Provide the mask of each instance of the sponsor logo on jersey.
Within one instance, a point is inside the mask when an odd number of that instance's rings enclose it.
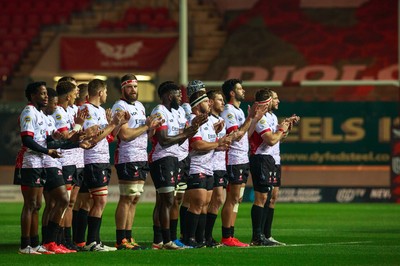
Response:
[[[56,114],[56,120],[61,120],[62,118],[61,114]]]
[[[31,117],[30,116],[26,116],[24,120],[24,121],[28,123],[29,122],[31,121]]]

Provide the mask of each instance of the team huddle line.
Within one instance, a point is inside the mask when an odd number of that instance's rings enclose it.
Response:
[[[245,92],[240,79],[230,79],[223,82],[221,90],[207,90],[203,82],[198,80],[190,81],[187,87],[187,102],[183,104],[180,86],[172,81],[161,82],[157,91],[161,102],[152,111],[150,116],[146,116],[145,106],[139,101],[137,77],[131,73],[121,77],[121,98],[114,103],[112,109],[105,110],[101,105],[107,101],[107,87],[104,81],[96,79],[78,85],[74,77],[64,77],[59,80],[54,90],[42,82],[29,83],[24,93],[29,102],[20,115],[19,121],[21,132],[22,147],[17,156],[14,184],[20,185],[24,201],[21,216],[21,242],[19,253],[36,255],[73,253],[79,251],[95,251],[138,250],[144,248],[135,241],[132,230],[137,204],[144,189],[145,179],[150,172],[156,191],[156,198],[153,215],[153,237],[151,249],[176,249],[229,246],[234,247],[285,245],[272,237],[271,231],[275,207],[281,181],[280,144],[300,118],[294,115],[279,122],[273,111],[278,109],[279,101],[277,93],[267,88],[258,90],[246,117],[240,105],[245,98]],[[109,145],[114,139],[118,143],[114,156],[114,164],[118,177],[120,197],[115,213],[116,237],[115,247],[106,246],[101,240],[100,233],[103,212],[106,205],[111,171]],[[235,237],[234,227],[237,214],[249,173],[252,177],[255,197],[251,211],[252,229],[252,241],[245,244]],[[221,208],[222,238],[219,242],[212,235],[215,222]],[[43,194],[45,202],[41,227],[42,242],[39,239],[38,217]],[[178,220],[181,232],[178,237]],[[147,152],[149,141],[152,149]]]

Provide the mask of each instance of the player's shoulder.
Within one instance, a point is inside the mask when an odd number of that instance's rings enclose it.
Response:
[[[164,105],[160,104],[159,104],[153,108],[152,113],[160,113],[158,112],[164,113],[166,111],[166,107]]]
[[[116,101],[112,107],[112,110],[113,112],[118,111],[122,111],[127,109],[127,103],[124,101],[120,99]]]
[[[145,107],[142,102],[138,101],[135,101],[135,106],[139,107],[137,108],[141,108],[145,109]]]

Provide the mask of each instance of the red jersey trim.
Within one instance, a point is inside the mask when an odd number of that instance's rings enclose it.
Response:
[[[21,137],[26,136],[30,136],[34,137],[34,133],[33,132],[26,131],[22,132],[21,132],[20,136],[21,134]]]
[[[269,128],[267,129],[266,129],[259,133],[260,137],[261,136],[267,132],[270,132],[272,130]]]
[[[189,142],[191,144],[197,141],[202,140],[202,137],[194,137],[190,139]]]
[[[166,125],[164,125],[159,127],[155,130],[158,131],[164,130],[169,128],[168,127],[167,125]]]
[[[237,124],[236,126],[231,126],[233,127],[228,128],[226,134],[228,134],[232,132],[233,131],[237,130],[238,128]]]
[[[61,127],[63,128],[59,128],[58,131],[61,132],[68,131],[68,127]]]

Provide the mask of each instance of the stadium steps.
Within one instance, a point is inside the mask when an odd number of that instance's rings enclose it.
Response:
[[[211,63],[218,54],[224,43],[227,37],[227,33],[222,29],[223,19],[219,13],[217,8],[212,2],[194,1],[188,1],[189,33],[189,58],[188,67],[189,79],[203,79]]]

